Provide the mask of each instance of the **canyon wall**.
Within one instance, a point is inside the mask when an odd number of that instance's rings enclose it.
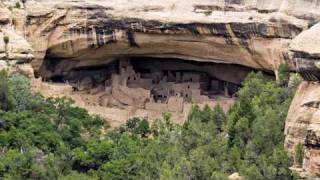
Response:
[[[285,147],[294,155],[295,146],[299,144],[303,144],[305,149],[304,155],[303,169],[305,169],[310,173],[314,175],[319,176],[320,170],[320,152],[319,148],[320,138],[320,129],[319,112],[320,96],[319,92],[320,88],[319,83],[303,82],[299,87],[297,91],[294,99],[289,110],[287,119],[285,132],[286,136]]]
[[[101,66],[108,64],[121,57],[143,57],[176,58],[193,61],[235,64],[276,74],[279,64],[286,62],[291,65],[292,71],[298,71],[305,81],[301,84],[292,103],[287,120],[285,132],[286,136],[285,146],[294,155],[294,147],[301,142],[304,146],[306,154],[303,167],[308,172],[318,176],[320,171],[319,134],[319,121],[318,115],[320,97],[318,92],[320,75],[320,41],[319,37],[320,27],[320,0],[172,0],[111,0],[107,1],[91,0],[57,0],[53,1],[41,0],[28,0],[26,4],[19,3],[22,8],[15,8],[16,1],[2,0],[0,4],[0,67],[14,66],[31,77],[34,68],[36,75],[46,79],[56,76],[63,75],[74,69]],[[9,41],[5,42],[5,37],[9,37]],[[30,60],[33,68],[29,65]]]
[[[268,3],[264,1],[184,1],[137,1],[104,1],[63,1],[32,3],[27,4],[28,15],[26,25],[28,41],[34,46],[35,58],[33,64],[43,77],[48,77],[66,72],[73,68],[85,66],[95,66],[110,62],[120,56],[143,56],[180,58],[189,60],[239,64],[257,69],[276,71],[279,64],[288,60],[287,48],[291,40],[303,30],[308,28],[308,24],[318,17],[317,11],[313,14],[308,7],[303,8],[299,5],[300,1],[296,1],[293,5],[286,1],[274,3]],[[52,58],[56,67],[47,66],[42,62]],[[308,17],[301,19],[301,13]],[[314,3],[315,9],[319,6]]]
[[[289,47],[292,60],[297,63],[296,69],[307,81],[303,82],[299,87],[290,108],[287,119],[285,132],[286,136],[285,147],[289,150],[294,153],[295,146],[299,144],[303,144],[305,148],[305,156],[303,164],[303,169],[306,169],[311,174],[319,176],[320,174],[320,118],[319,113],[320,103],[319,88],[320,86],[318,76],[319,78],[320,48],[320,38],[318,35],[320,32],[320,24],[317,24],[298,35],[292,42]]]
[[[33,69],[29,63],[34,58],[32,46],[30,44],[26,39],[22,31],[17,31],[12,25],[12,23],[17,16],[16,12],[23,12],[21,11],[11,11],[6,7],[8,6],[2,3],[4,2],[0,2],[0,70],[4,70],[23,73],[29,77],[33,77],[34,75]]]

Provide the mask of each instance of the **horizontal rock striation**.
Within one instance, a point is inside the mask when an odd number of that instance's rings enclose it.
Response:
[[[116,58],[124,56],[143,56],[179,58],[189,60],[238,64],[254,68],[275,71],[279,64],[286,61],[290,63],[287,53],[288,46],[292,39],[308,27],[308,23],[318,17],[317,12],[299,8],[301,1],[297,1],[296,5],[287,5],[287,1],[267,3],[266,1],[251,2],[233,1],[226,1],[222,3],[218,1],[191,1],[185,2],[161,1],[113,1],[105,2],[89,0],[85,1],[65,1],[33,3],[27,4],[28,15],[26,23],[28,39],[31,43],[35,51],[35,59],[33,63],[36,70],[40,69],[41,76],[48,77],[64,73],[81,66],[95,66],[109,63]],[[308,14],[308,18],[301,18],[300,13]],[[43,59],[50,61],[48,66],[43,63]],[[53,69],[48,67],[53,64],[57,65]]]
[[[318,35],[320,32],[320,23],[318,23],[307,30],[298,35],[292,42],[290,45],[290,49],[292,57],[296,64],[296,68],[297,70],[304,78],[305,79],[309,81],[319,81],[320,79],[320,38]]]
[[[293,40],[289,47],[291,59],[295,63],[297,72],[299,72],[306,81],[301,84],[290,107],[286,123],[286,128],[285,132],[286,136],[285,146],[294,154],[294,149],[296,145],[300,143],[304,145],[305,150],[304,155],[303,169],[307,171],[310,175],[319,176],[320,174],[320,144],[319,140],[320,136],[320,121],[319,110],[320,100],[319,95],[320,65],[320,38],[318,34],[320,33],[320,23],[314,25],[308,30],[304,31],[295,38]]]
[[[13,61],[11,60],[23,62],[32,60],[33,57],[32,53],[32,49],[30,45],[19,31],[18,31],[13,27],[13,23],[15,16],[15,14],[8,9],[6,5],[1,2],[0,3],[0,60],[5,61],[3,60]]]
[[[312,83],[320,80],[320,41],[319,37],[320,29],[320,0],[172,0],[111,0],[107,1],[95,0],[57,0],[53,1],[37,0],[27,1],[26,6],[21,9],[14,8],[14,1],[4,0],[0,2],[0,60],[10,61],[17,60],[26,62],[34,58],[32,64],[37,74],[45,79],[64,75],[74,70],[105,66],[120,58],[145,57],[179,59],[194,61],[234,64],[270,72],[277,71],[280,64],[286,62],[290,64],[293,71],[299,72],[306,81],[302,83],[294,99],[289,112],[285,130],[286,138],[285,145],[291,153],[299,142],[305,145],[305,152],[304,169],[312,174],[319,175],[319,120],[318,113],[320,100],[318,83]],[[215,76],[223,80],[228,75],[221,73],[222,69],[215,71]],[[230,75],[227,80],[238,84],[240,80],[236,79]],[[8,44],[3,40],[6,35],[10,38]],[[118,117],[120,113],[108,113],[113,115]],[[26,68],[29,73],[33,72],[30,68]],[[229,70],[240,72],[235,69]],[[103,113],[107,110],[101,109]],[[91,107],[96,111],[96,107]]]

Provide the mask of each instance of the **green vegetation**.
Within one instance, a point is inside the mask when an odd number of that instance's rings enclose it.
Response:
[[[211,16],[212,15],[212,11],[206,11],[204,12],[205,16]]]
[[[18,2],[16,2],[15,7],[15,8],[20,9],[21,7],[20,3]]]
[[[10,42],[9,36],[5,35],[3,36],[3,40],[5,44],[5,51],[6,57],[8,60],[9,56],[8,48],[9,40]]]
[[[274,81],[265,79],[261,73],[250,74],[244,82],[236,103],[229,113],[225,114],[220,106],[199,108],[195,106],[190,113],[186,122],[182,125],[173,124],[170,120],[170,114],[164,114],[163,118],[156,120],[151,124],[145,119],[133,118],[120,128],[110,130],[102,134],[108,126],[98,117],[89,116],[86,110],[72,106],[72,102],[65,99],[45,99],[41,95],[30,92],[30,84],[26,77],[18,75],[8,76],[2,72],[0,78],[0,179],[64,179],[68,180],[89,179],[165,179],[206,179],[219,180],[227,179],[228,175],[237,172],[251,180],[282,180],[295,178],[289,169],[292,163],[283,147],[283,135],[284,123],[293,92],[287,88],[280,86]]]
[[[285,64],[281,64],[279,67],[278,74],[278,82],[280,86],[286,86],[288,84],[290,77],[290,68],[288,64],[284,63]]]
[[[314,19],[313,19],[309,21],[308,24],[308,29],[309,29],[315,25],[316,23],[317,25],[317,21]]]
[[[299,144],[295,146],[295,163],[298,167],[302,167],[303,163],[304,155],[304,151],[303,146],[300,142]]]
[[[5,71],[1,71],[0,74],[0,109],[5,110],[9,110],[10,106],[11,107],[14,100],[12,98],[12,93],[9,93],[9,84],[7,79],[7,73]]]
[[[268,81],[263,78],[261,73],[249,75],[243,85],[243,87],[239,92],[239,97],[237,102],[230,112],[229,117],[228,132],[229,136],[228,141],[228,145],[234,152],[240,156],[239,160],[234,164],[239,164],[240,171],[252,179],[291,179],[289,167],[291,163],[287,156],[287,154],[283,148],[283,143],[284,139],[283,132],[285,120],[292,97],[293,92],[285,87],[279,86],[273,81]]]
[[[5,72],[1,72],[0,77],[0,167],[0,179],[4,178],[9,179],[56,179],[60,174],[69,173],[72,169],[72,149],[81,146],[86,143],[86,139],[98,138],[103,124],[103,121],[96,117],[90,117],[85,110],[71,106],[71,102],[65,99],[45,99],[41,96],[30,91],[30,83],[27,78],[20,75],[15,75],[8,77]]]
[[[9,43],[9,36],[4,36],[3,39],[4,43],[7,44]]]

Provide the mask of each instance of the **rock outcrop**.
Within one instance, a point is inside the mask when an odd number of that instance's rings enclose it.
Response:
[[[320,103],[320,85],[318,82],[314,83],[308,82],[303,82],[299,87],[297,91],[294,99],[289,110],[287,119],[286,124],[285,135],[286,133],[285,147],[294,155],[295,146],[299,144],[299,143],[304,145],[304,155],[303,169],[307,170],[310,174],[320,176],[320,144],[319,140],[320,136],[320,111],[319,107]]]
[[[307,30],[298,35],[292,42],[289,47],[291,52],[290,53],[294,62],[296,63],[296,69],[304,78],[305,79],[309,81],[319,81],[320,79],[320,38],[318,35],[320,32],[320,23],[318,23]]]
[[[310,174],[318,176],[320,175],[320,144],[319,140],[320,136],[320,103],[319,84],[320,76],[319,72],[320,68],[320,38],[318,35],[320,32],[320,24],[318,23],[300,34],[294,39],[290,45],[290,54],[296,65],[296,69],[303,77],[306,81],[301,84],[292,103],[287,117],[285,135],[286,133],[286,138],[285,145],[289,151],[291,151],[294,156],[294,147],[300,143],[304,145],[304,155],[303,169],[307,171]]]
[[[25,38],[25,37],[21,29],[17,29],[17,28],[14,22],[16,22],[18,18],[19,19],[23,19],[26,17],[17,17],[24,11],[14,10],[10,11],[7,7],[3,2],[0,2],[0,60],[8,60],[29,61],[33,59],[33,52],[32,48]]]
[[[304,144],[305,152],[304,169],[314,175],[319,175],[320,168],[319,149],[319,116],[320,96],[319,92],[320,68],[320,23],[320,0],[170,0],[111,0],[107,1],[91,0],[57,0],[53,1],[37,0],[28,0],[25,6],[21,4],[22,9],[14,8],[16,1],[4,0],[0,2],[0,68],[7,68],[12,65],[19,66],[18,70],[29,76],[33,76],[33,70],[28,64],[16,65],[22,63],[28,63],[31,59],[35,74],[45,79],[63,76],[76,69],[83,69],[104,66],[122,57],[176,58],[184,60],[242,65],[250,68],[263,70],[269,73],[276,72],[280,63],[286,62],[290,64],[293,71],[299,72],[305,80],[300,86],[290,108],[285,130],[286,138],[285,145],[291,153],[299,142]],[[126,119],[132,115],[131,110],[109,109],[107,114],[110,119]],[[91,102],[90,107],[80,100],[78,104],[92,112],[98,112],[107,113],[106,109],[94,107]],[[144,111],[137,111],[134,115],[141,114],[147,116],[160,116]],[[57,86],[57,93],[64,92],[64,86]],[[43,92],[50,92],[50,85],[46,84]],[[101,104],[108,104],[109,99],[105,98]],[[68,94],[72,95],[70,86],[67,86]],[[221,69],[218,74],[222,80]],[[233,75],[238,78],[237,74]]]
[[[23,63],[29,63],[33,58],[33,49],[24,36],[21,30],[17,29],[16,28],[13,22],[16,17],[14,13],[8,9],[6,5],[0,2],[0,57],[1,65],[0,69],[2,70],[4,69],[12,71],[19,71],[25,73],[24,70],[28,71],[26,74],[31,77],[34,74],[30,75],[33,71],[32,67],[28,64]],[[15,68],[9,68],[13,66]]]
[[[108,63],[121,56],[137,56],[172,57],[190,60],[238,64],[258,69],[275,71],[280,63],[288,61],[287,48],[292,39],[305,29],[307,29],[310,21],[320,17],[316,9],[320,6],[315,3],[309,3],[309,1],[297,0],[293,3],[286,1],[232,1],[174,1],[170,0],[162,1],[153,0],[149,1],[127,0],[105,2],[92,0],[80,1],[58,1],[51,2],[33,2],[27,3],[28,16],[26,23],[28,39],[34,47],[36,59],[32,62],[37,71],[42,66],[40,72],[41,76],[49,77],[67,72],[73,68],[102,65]],[[312,9],[304,4],[305,3],[315,6]],[[56,64],[53,69],[51,64]]]
[[[231,174],[228,178],[230,180],[244,180],[244,177],[242,177],[238,174],[240,173],[235,173]]]
[[[25,38],[20,35],[12,29],[8,28],[2,28],[0,34],[0,59],[3,60],[13,61],[14,60],[22,62],[27,62],[33,60],[32,49],[30,45],[26,40]],[[6,37],[8,42],[6,43],[5,41]]]

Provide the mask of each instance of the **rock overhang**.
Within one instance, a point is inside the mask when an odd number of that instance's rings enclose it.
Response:
[[[223,1],[213,0],[112,0],[108,1],[90,0],[58,0],[54,1],[30,0],[27,5],[28,16],[20,19],[26,18],[26,29],[18,29],[20,38],[25,37],[31,44],[35,54],[34,66],[35,70],[47,62],[53,62],[56,72],[44,71],[44,76],[52,76],[73,70],[100,67],[107,65],[122,57],[178,58],[186,60],[212,62],[225,66],[221,63],[238,64],[256,69],[272,71],[277,70],[278,65],[284,62],[291,63],[293,69],[301,73],[306,81],[319,81],[320,74],[319,69],[318,35],[319,29],[317,25],[306,31],[311,25],[319,21],[320,13],[320,5],[319,0],[227,0]],[[304,167],[308,172],[319,173],[319,154],[318,147],[319,141],[318,112],[315,117],[304,116],[317,109],[320,103],[317,95],[319,83],[304,82],[301,86],[306,88],[302,92],[298,92],[290,110],[286,129],[286,147],[292,151],[296,143],[306,143],[306,162]],[[109,109],[86,105],[82,106],[94,113],[100,112],[110,119],[122,117],[116,124],[118,126],[130,117],[130,111],[122,111],[118,109]],[[13,19],[9,16],[0,16],[0,29],[10,24]],[[61,90],[55,93],[59,95],[73,95],[71,87],[64,88],[64,83]],[[51,96],[55,92],[49,82],[44,95]],[[301,106],[306,100],[311,102],[312,107]],[[78,37],[79,30],[85,33],[85,37]],[[231,69],[219,74],[224,76],[226,72],[231,72]],[[14,1],[3,1],[11,3],[14,7]],[[2,7],[3,0],[0,4],[0,12]],[[117,37],[115,42],[111,37]],[[85,94],[85,99],[91,95]],[[142,111],[143,116],[148,112]],[[183,119],[179,115],[176,119]],[[121,116],[125,113],[129,116]],[[41,85],[46,84],[40,81]]]
[[[292,12],[286,13],[284,9],[270,10],[282,3],[277,3],[267,7],[260,2],[256,4],[252,2],[248,4],[231,2],[223,3],[208,1],[176,2],[168,1],[168,3],[153,1],[143,3],[135,1],[113,1],[105,2],[89,0],[85,1],[59,1],[47,4],[45,14],[43,9],[37,7],[44,6],[45,2],[30,7],[28,30],[31,33],[36,31],[30,41],[35,48],[36,59],[34,63],[36,70],[40,67],[43,58],[50,58],[79,61],[90,61],[94,62],[121,56],[133,56],[137,55],[182,57],[189,59],[217,62],[238,64],[258,69],[275,71],[282,62],[291,63],[287,55],[287,48],[291,40],[307,27],[308,21],[299,18]],[[210,9],[210,13],[202,13],[205,8]]]
[[[178,57],[191,60],[239,64],[258,69],[270,70],[274,70],[276,63],[280,63],[285,61],[284,48],[292,37],[299,33],[301,29],[287,28],[291,31],[276,30],[277,27],[267,26],[263,24],[256,24],[252,23],[239,25],[235,23],[203,24],[199,23],[187,24],[165,24],[154,21],[148,22],[137,19],[130,19],[121,22],[112,20],[103,25],[105,27],[93,27],[88,29],[84,27],[80,27],[71,29],[66,33],[57,33],[52,36],[56,38],[55,44],[49,44],[46,53],[47,58],[84,61],[91,59],[93,62],[99,60],[105,60],[119,56],[133,56]],[[272,62],[271,58],[274,53],[278,54],[279,58]]]
[[[289,47],[291,59],[296,63],[296,69],[304,78],[305,79],[311,81],[319,81],[320,79],[320,38],[318,34],[320,33],[320,22],[309,29],[305,31],[304,31],[295,38],[293,40]]]

